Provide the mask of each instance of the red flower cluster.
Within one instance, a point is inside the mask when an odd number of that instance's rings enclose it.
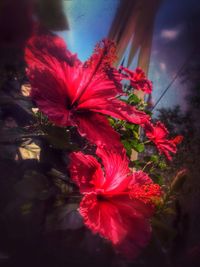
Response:
[[[119,135],[112,129],[104,115],[107,115],[136,124],[143,124],[149,120],[149,116],[145,113],[122,101],[117,98],[118,95],[123,94],[120,75],[117,70],[110,66],[115,56],[115,48],[112,42],[105,40],[98,44],[91,58],[84,63],[79,60],[67,50],[63,41],[59,38],[52,35],[45,35],[41,34],[32,37],[28,42],[25,55],[28,66],[28,75],[32,88],[32,97],[35,101],[42,112],[47,115],[50,120],[56,124],[62,126],[76,126],[80,134],[98,146],[111,146],[119,151],[123,149],[121,144]]]
[[[124,95],[121,82],[124,78],[130,80],[131,86],[146,93],[151,93],[153,86],[139,67],[135,72],[121,66],[120,71],[111,66],[115,58],[115,46],[112,41],[104,40],[97,45],[93,54],[84,64],[67,49],[65,43],[59,38],[54,35],[41,33],[32,37],[27,44],[25,56],[28,67],[27,73],[32,87],[31,95],[39,108],[55,124],[61,126],[76,126],[80,134],[97,146],[96,154],[102,160],[102,165],[92,155],[86,155],[80,152],[70,154],[71,161],[69,168],[73,181],[78,185],[83,196],[79,210],[86,224],[94,233],[98,233],[113,243],[117,250],[129,257],[135,257],[148,242],[151,234],[149,219],[153,214],[155,205],[160,199],[162,193],[159,185],[153,183],[146,173],[139,171],[131,172],[128,166],[129,162],[126,157],[123,146],[120,141],[120,136],[110,125],[105,115],[111,116],[118,119],[142,126],[146,132],[146,136],[156,145],[160,153],[164,153],[168,159],[172,159],[169,152],[176,153],[176,145],[182,141],[181,135],[171,140],[167,139],[168,132],[162,123],[158,122],[154,127],[148,115],[119,99],[119,95]]]
[[[103,237],[111,241],[117,250],[130,258],[136,257],[142,248],[148,244],[151,233],[151,229],[149,219],[153,214],[156,200],[160,199],[162,193],[160,187],[151,180],[146,173],[140,171],[132,173],[128,167],[128,162],[127,158],[116,153],[109,152],[101,149],[97,149],[96,154],[101,158],[103,165],[103,169],[97,160],[92,156],[84,154],[80,152],[71,154],[71,162],[69,167],[73,181],[79,186],[81,192],[84,196],[80,204],[80,213],[83,217],[85,223],[93,233],[98,233]]]

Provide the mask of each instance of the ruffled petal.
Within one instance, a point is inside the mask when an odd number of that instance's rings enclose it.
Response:
[[[96,194],[86,194],[82,200],[80,204],[79,212],[83,216],[84,222],[89,229],[94,233],[98,233],[99,234],[103,237],[110,240],[113,244],[116,244],[120,242],[125,236],[127,234],[126,231],[121,224],[119,213],[117,207],[108,201],[104,200],[99,201]]]
[[[74,98],[76,94],[81,81],[82,73],[82,66],[79,60],[67,50],[64,41],[60,38],[54,35],[48,34],[41,35],[34,35],[28,42],[25,51],[25,58],[27,65],[27,74],[31,84],[33,88],[37,88],[40,94],[46,94],[46,89],[44,92],[43,86],[50,87],[49,90],[54,91],[54,95],[59,94],[61,97],[63,103],[70,105]]]
[[[151,228],[149,222],[149,217],[152,213],[150,207],[145,205],[141,202],[137,200],[131,200],[127,197],[115,197],[111,199],[107,200],[105,199],[99,200],[95,194],[87,194],[83,199],[80,205],[80,213],[83,217],[85,223],[90,230],[94,233],[99,233],[103,237],[111,241],[117,250],[129,258],[133,258],[137,256],[141,249],[147,245],[149,241],[151,233]]]
[[[77,126],[78,132],[79,130],[80,135],[86,138],[92,143],[98,146],[103,147],[107,147],[107,149],[111,149],[113,151],[117,151],[120,153],[125,150],[124,149],[124,148],[120,141],[120,135],[115,131],[113,129],[110,125],[107,119],[103,116],[102,115],[91,112],[84,112],[80,113],[76,112],[78,113],[74,113],[72,118],[74,126]]]
[[[100,188],[104,182],[104,177],[103,173],[101,169],[101,165],[98,162],[94,157],[90,155],[86,155],[81,152],[77,152],[76,154],[75,152],[70,154],[70,162],[69,169],[71,177],[72,180],[79,186],[80,190],[81,193],[85,193],[89,192],[94,191],[95,188]]]

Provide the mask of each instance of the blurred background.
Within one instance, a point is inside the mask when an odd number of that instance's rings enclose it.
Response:
[[[200,0],[62,0],[0,0],[0,152],[0,266],[7,266],[77,266],[114,266],[155,266],[155,264],[164,266],[200,266],[200,182],[199,178],[200,168],[199,160],[200,140],[199,116],[200,94]],[[25,73],[24,50],[27,40],[30,36],[36,23],[46,30],[54,32],[64,39],[68,48],[84,61],[90,56],[96,43],[106,36],[116,42],[118,59],[114,64],[134,69],[138,66],[142,67],[153,84],[153,93],[149,97],[139,94],[148,104],[149,109],[154,112],[154,116],[165,123],[173,135],[180,134],[185,137],[180,150],[170,167],[157,170],[165,177],[171,177],[178,182],[172,206],[154,221],[154,231],[152,243],[136,262],[128,262],[115,255],[109,245],[85,229],[76,210],[79,205],[69,200],[67,207],[63,205],[62,198],[55,199],[61,193],[66,195],[68,189],[60,181],[69,179],[64,176],[66,163],[61,160],[63,154],[58,143],[56,148],[48,145],[52,140],[43,140],[33,137],[21,145],[17,139],[23,128],[35,123],[35,119],[29,111],[30,105],[22,98],[28,96],[30,89]],[[180,170],[187,169],[187,176],[180,176]],[[62,137],[63,132],[56,132]]]

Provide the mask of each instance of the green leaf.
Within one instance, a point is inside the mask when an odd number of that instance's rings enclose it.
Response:
[[[150,157],[150,161],[155,162],[153,163],[158,163],[159,159],[159,156],[157,155],[153,155]]]
[[[144,151],[145,147],[143,143],[140,143],[136,140],[132,140],[131,144],[133,149],[140,153]]]
[[[138,98],[135,94],[131,94],[128,98],[128,103],[136,105],[140,103],[141,101],[142,100]]]
[[[139,139],[139,134],[138,129],[136,132],[134,129],[133,133],[134,139],[135,137],[138,141]]]
[[[126,150],[128,156],[130,157],[131,156],[132,148],[131,143],[130,142],[126,140],[122,140],[122,142]]]

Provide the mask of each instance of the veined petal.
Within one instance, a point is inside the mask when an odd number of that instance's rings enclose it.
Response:
[[[107,199],[98,200],[98,197],[94,194],[86,194],[81,203],[79,208],[80,213],[83,217],[85,223],[89,229],[91,229],[93,233],[99,233],[103,237],[111,241],[117,250],[122,253],[126,256],[130,258],[136,257],[142,248],[147,245],[149,241],[151,233],[151,228],[148,220],[151,213],[151,211],[149,211],[150,207],[145,205],[141,202],[137,200],[131,200],[127,197],[113,197],[112,199],[106,200]]]
[[[79,186],[80,190],[81,193],[85,193],[90,192],[95,190],[95,188],[101,188],[101,187],[104,182],[104,176],[102,171],[101,166],[98,162],[94,157],[90,155],[86,155],[81,152],[77,152],[76,154],[75,152],[70,154],[70,163],[69,168],[72,180]]]
[[[46,69],[42,71],[40,70],[35,69],[31,74],[29,78],[30,78],[31,86],[31,95],[33,99],[42,112],[53,122],[57,125],[63,126],[67,126],[69,123],[69,110],[67,110],[66,105],[66,95],[65,95],[62,82],[55,78],[53,74],[51,73]]]
[[[145,112],[137,110],[134,106],[129,105],[126,103],[120,100],[112,98],[113,99],[107,99],[106,103],[105,103],[104,107],[100,106],[99,107],[97,102],[96,106],[90,107],[91,110],[97,112],[104,114],[123,120],[127,121],[132,123],[141,125],[145,123],[150,120],[149,116]]]
[[[84,112],[80,113],[76,112],[78,113],[74,113],[72,118],[74,126],[77,126],[77,128],[79,132],[82,136],[86,138],[92,143],[102,147],[106,146],[108,150],[109,149],[114,150],[120,152],[124,151],[124,148],[120,141],[120,135],[115,131],[113,129],[110,125],[107,119],[103,116],[102,115],[91,112]]]
[[[116,96],[116,94],[122,93],[121,77],[117,69],[111,67],[111,63],[112,64],[116,57],[116,48],[114,42],[110,41],[111,40],[104,39],[96,45],[95,49],[91,57],[84,63],[83,67],[84,73],[83,71],[83,76],[85,76],[84,81],[81,85],[81,90],[77,93],[76,100],[75,98],[76,103],[83,103],[88,100],[92,98],[98,100],[103,97],[110,97]]]
[[[102,72],[98,73],[96,73],[88,84],[87,87],[81,96],[78,102],[78,107],[81,108],[87,108],[91,106],[91,105],[95,106],[95,102],[98,106],[102,101],[103,105],[106,98],[106,101],[108,98],[115,97],[115,96],[120,94],[124,94],[122,90],[122,84],[121,86],[120,81],[121,80],[117,81],[118,77],[118,73],[114,74],[114,70],[112,76],[113,77],[109,77]],[[88,77],[90,76],[91,69],[90,71],[88,68],[85,68],[84,70],[83,68],[84,74],[82,74]]]
[[[79,212],[83,216],[84,222],[89,229],[94,233],[98,233],[99,234],[103,237],[110,240],[113,244],[117,244],[124,238],[127,233],[126,231],[121,224],[121,220],[117,207],[108,201],[104,200],[99,201],[96,194],[86,194],[82,200],[80,204]]]
[[[128,165],[128,160],[125,153],[117,153],[106,148],[97,148],[96,154],[102,159],[103,164],[105,172],[105,182],[103,186],[105,193],[112,194],[119,194],[125,190],[128,189],[128,185],[130,181],[130,179],[129,175],[130,171]]]

